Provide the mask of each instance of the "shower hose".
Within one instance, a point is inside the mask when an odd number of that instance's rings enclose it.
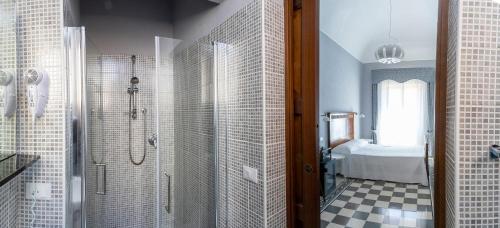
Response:
[[[129,105],[130,114],[129,112],[129,147],[128,145],[129,152],[129,158],[131,162],[135,165],[141,165],[145,160],[146,156],[147,144],[146,146],[147,136],[146,128],[147,124],[147,120],[146,115],[147,115],[147,111],[144,107],[141,111],[143,115],[143,144],[143,155],[141,160],[137,162],[138,161],[135,161],[132,155],[132,140],[133,136],[132,125],[132,112],[133,104],[132,106],[133,101],[135,104],[135,96],[131,94],[130,98]]]

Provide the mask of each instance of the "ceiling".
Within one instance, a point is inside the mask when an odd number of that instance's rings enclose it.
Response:
[[[117,17],[131,17],[154,20],[165,21],[173,21],[174,19],[181,19],[203,11],[217,5],[224,0],[139,0],[80,0],[81,15],[119,16]]]
[[[336,42],[353,56],[363,63],[376,62],[374,55],[375,51],[380,45],[388,43],[398,43],[405,51],[405,61],[418,60],[435,60],[436,47],[438,8],[438,0],[392,0],[392,36],[398,40],[390,42],[388,37],[389,25],[389,0],[320,0],[320,30]]]
[[[172,7],[173,0],[143,0],[139,1],[135,0],[80,0],[81,15],[94,15],[113,16],[134,17],[151,19],[160,20],[170,20],[170,11]]]

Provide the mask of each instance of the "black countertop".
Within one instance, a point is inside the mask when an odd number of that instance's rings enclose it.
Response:
[[[12,157],[13,156],[17,154],[6,154],[0,153],[0,162],[1,162],[7,159]]]
[[[8,155],[0,154],[0,187],[7,183],[12,179],[21,173],[27,168],[41,158],[35,155],[20,155],[16,154]]]

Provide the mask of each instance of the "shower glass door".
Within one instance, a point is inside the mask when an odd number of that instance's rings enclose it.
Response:
[[[156,132],[155,80],[156,76],[155,63],[155,56],[137,55],[133,53],[121,54],[110,54],[99,50],[88,37],[86,72],[86,92],[87,146],[85,161],[85,211],[86,227],[94,228],[125,228],[160,227],[157,221],[157,215],[158,201],[156,197],[158,191],[157,174],[157,151],[149,142],[149,138]]]
[[[226,109],[225,102],[226,98],[225,83],[225,58],[223,45],[219,44],[196,42],[190,45],[186,45],[178,40],[168,38],[156,37],[156,113],[157,133],[156,137],[157,153],[157,190],[157,199],[158,203],[157,214],[158,224],[162,227],[225,227],[226,183],[225,161],[226,136],[225,123]]]

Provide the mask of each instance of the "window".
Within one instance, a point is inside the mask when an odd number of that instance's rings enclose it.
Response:
[[[390,80],[386,80],[379,83],[378,88],[378,112],[377,129],[378,143],[385,145],[410,146],[424,145],[425,141],[428,123],[428,88],[427,83],[420,80],[412,80],[402,83]]]

